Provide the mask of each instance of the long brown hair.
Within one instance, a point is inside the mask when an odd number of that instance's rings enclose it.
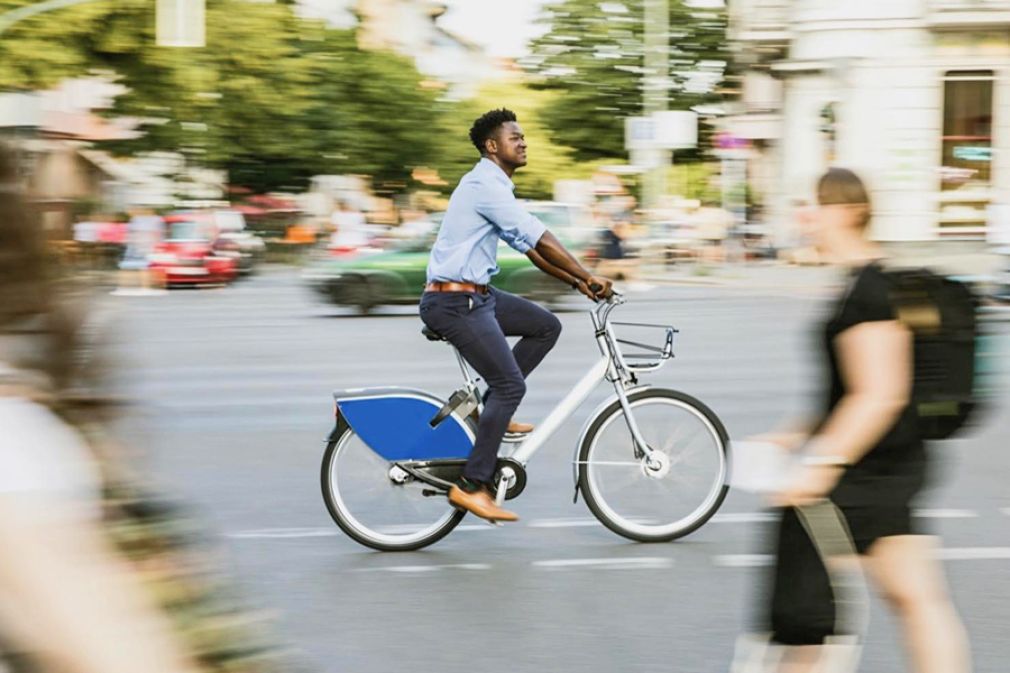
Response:
[[[3,384],[16,386],[20,393],[42,398],[57,397],[71,384],[79,357],[79,337],[81,310],[75,309],[73,302],[62,301],[55,265],[48,250],[44,232],[36,212],[27,201],[17,172],[17,155],[12,148],[0,142],[0,361],[6,368]]]
[[[865,206],[865,212],[859,224],[861,229],[865,229],[870,221],[872,209],[869,194],[864,183],[853,171],[844,168],[832,167],[819,180],[817,186],[817,198],[819,205],[842,205]]]
[[[47,273],[45,241],[41,227],[27,205],[18,179],[14,152],[0,143],[0,332],[6,331],[10,326],[27,318],[45,313],[49,305],[50,291]]]

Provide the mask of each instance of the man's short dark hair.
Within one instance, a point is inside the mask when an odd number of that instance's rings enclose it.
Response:
[[[502,108],[489,111],[474,121],[469,133],[471,141],[482,155],[485,153],[485,144],[486,140],[494,136],[499,127],[508,122],[516,122],[517,118],[514,112],[506,108]]]

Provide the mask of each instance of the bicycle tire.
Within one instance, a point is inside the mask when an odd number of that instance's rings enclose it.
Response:
[[[323,500],[332,519],[345,534],[360,544],[381,551],[412,551],[426,547],[438,541],[450,533],[465,516],[465,512],[457,510],[446,502],[444,512],[433,522],[415,532],[397,534],[374,529],[360,519],[361,513],[352,512],[340,491],[336,462],[340,457],[340,452],[350,445],[349,441],[357,435],[346,422],[340,420],[326,447],[321,466],[321,485]],[[389,489],[405,488],[389,482]],[[428,497],[417,493],[416,498]]]
[[[667,542],[686,536],[704,525],[716,512],[724,500],[729,489],[729,438],[723,424],[714,412],[700,401],[684,393],[670,389],[650,388],[630,394],[628,398],[633,410],[654,402],[680,409],[698,421],[712,441],[713,457],[716,467],[711,479],[711,486],[699,504],[684,517],[658,525],[634,521],[618,512],[615,505],[601,492],[600,480],[596,478],[594,466],[604,466],[604,461],[593,462],[593,455],[602,435],[616,421],[624,416],[623,408],[618,400],[604,409],[591,423],[580,446],[578,456],[578,485],[591,512],[604,526],[621,536],[640,542]],[[630,469],[634,463],[630,431],[625,427],[629,458],[626,463]],[[650,479],[640,461],[639,466],[648,485]],[[608,466],[620,466],[619,462],[606,462]],[[646,435],[646,441],[652,443],[652,439]]]

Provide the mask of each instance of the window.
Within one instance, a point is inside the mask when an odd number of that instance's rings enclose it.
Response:
[[[940,175],[941,189],[941,206],[940,219],[941,233],[950,235],[981,236],[985,233],[986,207],[989,203],[992,175],[993,71],[953,71],[946,74],[944,84],[942,151]]]
[[[955,189],[967,184],[989,184],[991,178],[993,73],[989,71],[947,73],[944,89],[943,145],[943,167],[951,170],[943,175],[944,189]]]

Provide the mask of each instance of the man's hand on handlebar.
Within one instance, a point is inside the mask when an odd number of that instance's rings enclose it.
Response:
[[[613,282],[606,278],[595,276],[591,276],[579,284],[579,290],[593,301],[610,298],[613,293]]]

